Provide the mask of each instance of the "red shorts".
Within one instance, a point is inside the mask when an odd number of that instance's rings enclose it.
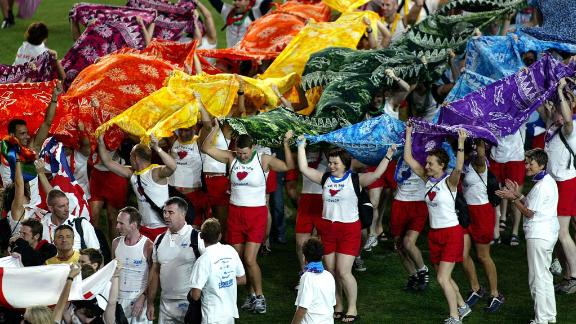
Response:
[[[571,179],[563,181],[557,181],[558,193],[559,201],[558,199],[557,212],[558,216],[576,216],[576,178]]]
[[[229,245],[242,244],[247,242],[258,243],[262,243],[265,239],[267,223],[268,211],[266,206],[251,207],[237,206],[229,204],[227,223],[227,235],[226,240]]]
[[[512,161],[504,163],[499,163],[491,160],[489,169],[495,176],[499,183],[504,184],[506,179],[509,179],[516,182],[520,185],[524,184],[525,172],[525,166],[524,161]]]
[[[390,188],[395,190],[397,188],[397,184],[394,178],[395,171],[397,162],[395,160],[391,160],[386,170],[383,175],[374,182],[367,187],[368,189],[385,188]],[[372,172],[376,170],[377,166],[369,166],[366,168],[366,172]]]
[[[297,215],[295,229],[295,233],[304,233],[311,234],[314,228],[318,229],[322,220],[323,200],[321,194],[301,194],[298,203]]]
[[[153,229],[147,227],[141,226],[139,230],[140,233],[148,238],[153,242],[155,241],[156,237],[165,232],[166,232],[167,228],[168,227],[162,227]]]
[[[210,217],[210,202],[207,193],[205,193],[201,190],[196,190],[185,194],[188,199],[192,204],[190,207],[194,208],[195,216],[193,225],[201,226],[204,221]]]
[[[318,229],[324,248],[324,256],[334,252],[354,256],[358,256],[360,251],[361,241],[361,225],[359,220],[353,223],[349,223],[333,222],[322,218],[321,226]]]
[[[494,238],[494,229],[496,220],[495,217],[495,208],[489,203],[482,205],[468,205],[468,210],[470,218],[470,223],[466,230],[476,244],[489,244]]]
[[[425,227],[428,217],[428,209],[426,203],[423,201],[402,201],[394,199],[392,203],[391,211],[390,226],[391,233],[393,237],[401,237],[409,230],[415,231],[421,233]]]
[[[270,169],[266,180],[266,194],[268,194],[276,191],[277,189],[277,174],[275,171],[271,170]]]
[[[430,255],[432,264],[438,264],[441,262],[450,262],[454,263],[463,261],[464,243],[464,236],[462,226],[457,225],[452,227],[439,229],[430,229],[428,236]]]
[[[230,183],[229,178],[224,175],[205,175],[204,176],[207,189],[207,195],[211,206],[227,206],[229,203],[229,198],[230,194],[229,191],[230,187]]]
[[[124,208],[127,204],[128,180],[109,171],[101,171],[95,168],[94,168],[90,174],[89,183],[89,188],[91,196],[88,202],[98,201],[102,201],[117,209]]]
[[[299,173],[298,170],[294,169],[290,169],[292,170],[287,171],[285,175],[285,182],[294,181],[298,180]]]

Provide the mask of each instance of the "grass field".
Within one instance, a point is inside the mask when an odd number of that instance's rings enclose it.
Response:
[[[448,314],[446,304],[442,293],[432,274],[431,286],[424,294],[406,293],[402,291],[406,278],[398,257],[393,253],[391,243],[377,246],[372,252],[364,254],[368,270],[363,273],[355,274],[359,284],[359,293],[358,304],[363,323],[440,323]],[[517,247],[502,245],[493,248],[493,254],[499,273],[499,288],[506,297],[506,303],[498,314],[485,314],[481,309],[487,301],[482,301],[465,321],[467,323],[526,323],[533,315],[532,301],[528,290],[525,242]],[[293,288],[297,281],[297,262],[294,250],[293,231],[289,229],[288,238],[289,243],[285,245],[275,245],[271,254],[260,259],[262,266],[264,289],[268,304],[268,313],[264,315],[254,315],[241,312],[239,323],[288,323],[292,319],[296,294]],[[46,22],[51,30],[47,45],[56,50],[61,58],[72,44],[68,22],[68,11],[75,1],[65,0],[45,1],[41,4],[35,18],[26,21],[18,20],[16,26],[7,30],[0,30],[0,63],[9,65],[13,62],[15,53],[22,42],[25,29],[30,22],[38,20]],[[557,296],[558,323],[576,323],[575,296]],[[464,295],[469,290],[461,266],[457,266],[454,275]],[[421,237],[420,242],[425,259],[429,260],[425,237]],[[245,296],[244,288],[240,288],[238,296],[241,303]],[[124,4],[123,0],[99,1],[111,4]],[[481,283],[486,284],[482,269],[478,268]],[[293,229],[294,219],[288,219],[289,228]],[[220,25],[222,21],[218,15],[214,15]]]

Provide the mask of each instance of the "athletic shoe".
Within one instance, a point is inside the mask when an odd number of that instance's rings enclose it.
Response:
[[[484,309],[486,312],[493,313],[499,310],[504,303],[505,299],[503,295],[501,294],[500,294],[496,297],[492,297],[488,305]]]
[[[420,291],[421,291],[425,290],[428,286],[429,282],[429,271],[427,267],[424,268],[426,269],[419,270],[417,273],[417,282],[416,289]]]
[[[462,320],[472,312],[472,311],[469,305],[465,303],[463,306],[459,307],[458,306],[459,319]]]
[[[255,298],[253,310],[254,313],[261,314],[265,314],[266,312],[266,308],[267,308],[265,299],[263,295],[255,297]]]
[[[502,243],[501,237],[497,237],[499,238],[494,238],[490,243],[490,245],[498,245]]]
[[[556,284],[554,286],[555,293],[560,293],[560,290],[566,285],[567,285],[570,280],[565,278],[562,278],[562,280]]]
[[[446,318],[444,322],[446,324],[460,324],[462,323],[461,319],[455,318],[450,316],[451,317]]]
[[[564,284],[559,287],[558,292],[560,294],[572,294],[576,292],[576,278],[571,277],[573,278],[566,280]]]
[[[518,235],[512,234],[511,237],[510,242],[510,246],[517,246],[521,243],[520,242]]]
[[[251,311],[253,311],[256,300],[256,296],[254,295],[249,295],[241,307],[242,310]]]
[[[12,21],[8,19],[4,19],[1,24],[0,27],[2,29],[6,29],[11,27],[15,24],[13,20]]]
[[[405,291],[415,291],[417,290],[418,280],[418,275],[416,274],[412,274],[414,275],[410,275],[408,280],[404,288]]]
[[[550,269],[551,273],[555,276],[561,276],[562,274],[562,267],[558,259],[556,258],[555,258],[552,263]]]
[[[485,292],[484,288],[480,287],[481,288],[477,291],[472,290],[465,301],[465,302],[468,306],[473,307],[480,299],[484,298]]]
[[[361,258],[360,256],[359,256],[355,258],[354,263],[354,270],[359,272],[363,272],[367,270],[366,266],[365,266],[364,262]]]
[[[367,252],[372,251],[372,248],[377,246],[378,244],[378,240],[376,236],[374,235],[369,235],[369,236],[362,250],[369,251]]]

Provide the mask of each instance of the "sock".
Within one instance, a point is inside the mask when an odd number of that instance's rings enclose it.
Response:
[[[422,268],[418,269],[418,272],[424,271],[428,271],[429,270],[425,264]]]

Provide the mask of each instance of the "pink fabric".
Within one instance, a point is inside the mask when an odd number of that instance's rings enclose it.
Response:
[[[49,81],[57,78],[58,77],[55,57],[50,52],[46,51],[31,61],[20,65],[0,65],[0,84],[27,82],[40,82]]]

